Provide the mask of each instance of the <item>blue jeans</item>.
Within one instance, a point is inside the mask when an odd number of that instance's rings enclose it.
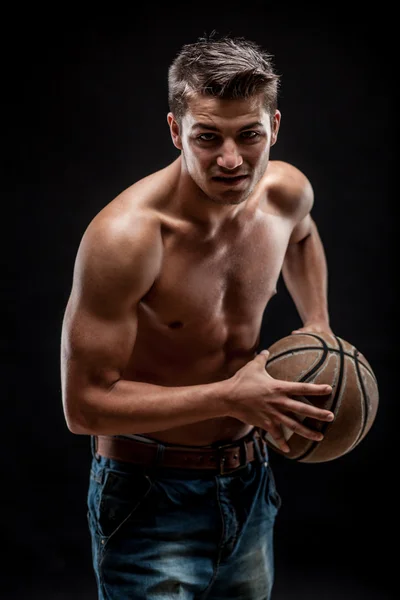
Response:
[[[93,455],[88,494],[88,520],[92,543],[93,565],[97,583],[99,600],[269,600],[274,578],[273,543],[273,527],[280,502],[268,458],[259,454],[257,460],[228,475],[216,475],[207,470],[163,469],[150,469]]]

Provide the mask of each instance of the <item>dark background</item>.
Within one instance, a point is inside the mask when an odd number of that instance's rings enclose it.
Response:
[[[147,4],[130,10],[107,6],[107,12],[86,14],[59,6],[58,13],[13,15],[3,22],[4,34],[9,36],[7,62],[9,81],[4,126],[10,133],[10,154],[18,160],[10,170],[16,195],[16,249],[5,254],[5,280],[15,272],[16,296],[3,307],[6,331],[15,315],[16,333],[3,345],[4,397],[1,528],[3,552],[0,591],[2,598],[57,600],[96,598],[86,520],[86,496],[90,458],[89,438],[69,433],[62,412],[59,358],[61,324],[70,289],[76,251],[85,228],[97,212],[132,182],[168,164],[177,156],[167,126],[167,68],[182,45],[212,31],[249,37],[274,54],[276,69],[282,76],[280,102],[282,128],[270,158],[289,161],[305,172],[314,186],[316,200],[313,212],[325,246],[329,267],[329,303],[333,331],[363,352],[374,369],[380,388],[380,409],[368,437],[347,456],[325,464],[300,464],[272,453],[271,458],[283,504],[276,525],[276,580],[274,600],[393,599],[395,564],[391,541],[397,527],[395,442],[396,370],[394,339],[395,303],[392,277],[395,229],[392,201],[394,161],[394,15],[381,2],[373,12],[335,3],[320,11],[255,1],[248,3],[205,3],[188,6]],[[301,324],[282,282],[265,315],[262,338],[264,348]]]

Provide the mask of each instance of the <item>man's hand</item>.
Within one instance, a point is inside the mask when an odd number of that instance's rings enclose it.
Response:
[[[331,329],[329,325],[326,321],[314,321],[312,322],[306,323],[303,327],[296,329],[291,332],[292,334],[301,333],[325,333],[333,335],[333,331]]]
[[[331,412],[292,398],[298,396],[326,395],[332,392],[331,386],[324,384],[316,384],[284,381],[272,378],[266,371],[266,365],[269,354],[268,350],[264,350],[238,371],[231,379],[232,387],[228,402],[228,414],[246,423],[260,428],[268,432],[275,441],[277,446],[284,452],[289,452],[290,450],[283,433],[282,426],[308,439],[319,441],[323,440],[323,435],[303,425],[296,415],[302,419],[307,417],[323,421],[331,422],[335,416]]]

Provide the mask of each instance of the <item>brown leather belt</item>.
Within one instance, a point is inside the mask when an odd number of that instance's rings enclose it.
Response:
[[[267,445],[257,430],[253,431],[242,439],[226,445],[208,447],[176,446],[143,442],[133,439],[104,435],[94,436],[94,449],[96,454],[107,458],[153,468],[165,467],[170,468],[199,469],[211,469],[220,474],[227,474],[245,466],[257,458],[266,461],[268,456]]]

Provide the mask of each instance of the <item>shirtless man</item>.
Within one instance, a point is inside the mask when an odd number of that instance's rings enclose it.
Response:
[[[310,212],[314,201],[311,184],[297,168],[281,161],[269,161],[270,147],[276,142],[281,116],[277,108],[278,77],[272,67],[270,55],[249,40],[224,38],[204,40],[185,46],[170,66],[168,122],[173,143],[180,153],[178,158],[165,168],[133,184],[99,212],[86,229],[77,254],[71,294],[65,313],[62,334],[62,396],[67,425],[73,433],[91,435],[93,452],[88,501],[94,570],[100,599],[269,600],[274,578],[273,528],[280,501],[269,462],[264,435],[267,431],[282,451],[289,450],[281,426],[312,440],[321,439],[322,435],[302,425],[304,416],[329,422],[334,415],[295,398],[331,393],[329,386],[278,381],[267,375],[268,351],[257,351],[263,315],[281,272],[303,322],[302,331],[330,332],[326,293],[327,270],[322,244]]]

